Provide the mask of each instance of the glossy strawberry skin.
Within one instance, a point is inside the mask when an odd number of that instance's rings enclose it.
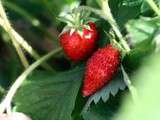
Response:
[[[96,47],[97,35],[98,35],[95,24],[93,22],[89,22],[90,29],[88,29],[84,27],[83,26],[82,35],[81,35],[76,31],[71,34],[70,35],[70,31],[64,32],[60,37],[60,43],[64,50],[64,51],[69,58],[74,62],[77,62],[85,59],[91,55],[95,49]]]
[[[104,48],[98,49],[93,55],[87,62],[87,64],[86,68],[84,81],[83,88],[82,92],[84,97],[89,96],[93,94],[97,91],[99,90],[110,81],[116,72],[119,66],[120,62],[120,52],[116,47],[115,49],[112,45],[108,45]]]

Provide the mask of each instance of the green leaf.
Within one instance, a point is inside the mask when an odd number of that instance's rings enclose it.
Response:
[[[15,100],[17,111],[19,111],[23,112],[32,117],[33,120],[71,120],[71,114],[74,108],[75,104],[75,102],[81,82],[83,73],[82,69],[78,67],[78,68],[75,69],[67,72],[63,72],[56,75],[50,74],[52,73],[41,72],[37,72],[28,78],[16,95]]]
[[[154,39],[158,34],[160,22],[159,23],[159,18],[153,18],[155,19],[147,18],[140,18],[142,19],[134,20],[130,21],[126,26],[127,26],[127,30],[129,33],[130,40],[130,44],[132,48],[132,51],[131,49],[130,54],[125,57],[123,62],[124,62],[125,65],[127,65],[128,69],[133,70],[138,68],[146,57],[147,56],[152,53],[153,53],[156,47],[155,43],[156,43],[155,39]]]
[[[105,103],[101,101],[97,104],[96,105],[94,104],[95,105],[92,104],[90,108],[87,112],[83,113],[82,115],[84,119],[85,120],[112,120],[113,116],[117,114],[118,109],[120,106],[121,100],[121,96],[122,98],[121,94],[119,94],[115,96],[113,98],[113,95],[110,99],[110,100]]]
[[[72,113],[72,120],[83,120],[81,113],[82,110],[84,105],[85,105],[86,101],[86,99],[84,99],[83,95],[82,97],[82,93],[81,90],[80,90],[77,96],[75,105],[74,109]]]
[[[123,3],[122,4],[126,6],[136,6],[141,5],[144,0],[123,0]]]
[[[95,2],[92,1],[94,0],[87,0],[86,3],[87,6],[91,6],[95,8],[99,7],[100,5],[100,0],[95,0]]]
[[[86,112],[89,108],[92,102],[94,102],[96,105],[102,98],[103,102],[106,102],[110,97],[110,95],[115,96],[118,92],[120,90],[124,90],[126,86],[123,80],[122,72],[120,70],[119,73],[110,81],[111,82],[99,91],[97,92],[89,98],[82,112]]]
[[[153,37],[158,29],[160,21],[159,23],[158,19],[156,22],[154,19],[148,18],[141,18],[143,19],[133,20],[129,21],[126,26],[128,33],[129,31],[129,36],[131,40],[131,42],[130,40],[132,46],[135,46],[143,41],[150,39],[152,40]]]
[[[129,5],[130,2],[130,4],[134,1],[132,0],[112,0],[108,2],[110,2],[110,4],[111,10],[117,22],[122,30],[124,29],[124,25],[131,19],[135,18],[140,14],[141,2],[138,1],[139,4]],[[129,4],[124,4],[124,3],[128,3]]]
[[[144,13],[149,12],[154,10],[150,7],[150,5],[145,1],[147,0],[143,0],[143,2],[141,8],[141,13]],[[155,3],[158,7],[160,4],[160,0],[154,0]]]
[[[155,48],[155,42],[154,44],[151,40],[147,40],[142,42],[140,43],[142,44],[137,45],[135,48],[130,51],[130,54],[125,57],[123,63],[127,66],[129,70],[133,70],[138,69],[143,62],[143,60],[146,60],[148,55],[149,55],[154,52]]]

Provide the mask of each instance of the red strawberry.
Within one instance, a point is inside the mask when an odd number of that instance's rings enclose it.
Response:
[[[89,96],[93,94],[98,90],[100,89],[110,81],[117,70],[119,66],[120,62],[120,52],[116,47],[115,49],[112,45],[108,45],[104,48],[102,48],[98,50],[98,51],[94,53],[92,57],[88,60],[86,69],[84,82],[83,89],[83,96]]]
[[[83,25],[81,34],[78,30],[77,32],[77,30],[72,33],[69,32],[71,32],[70,30],[61,34],[60,39],[61,46],[63,47],[64,51],[67,55],[72,61],[77,62],[81,60],[83,60],[92,54],[96,46],[97,34],[98,34],[96,28],[95,23],[91,22],[89,22],[89,25],[88,25],[90,29],[86,28],[85,25]]]

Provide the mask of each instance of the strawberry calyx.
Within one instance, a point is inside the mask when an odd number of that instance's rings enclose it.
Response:
[[[89,21],[88,24],[81,24],[80,26],[76,27],[72,26],[72,27],[67,25],[65,26],[59,36],[64,33],[67,32],[71,33],[70,34],[70,36],[75,32],[77,32],[81,37],[82,38],[84,34],[84,29],[90,31],[96,30],[94,29],[96,28],[95,25],[92,25],[92,22]],[[85,38],[88,39],[92,36],[89,34],[88,33],[88,37],[86,34]]]
[[[67,31],[71,32],[70,33],[71,36],[74,32],[78,32],[82,38],[83,32],[84,27],[85,29],[90,30],[95,29],[95,25],[92,23],[98,19],[96,19],[91,17],[89,17],[90,13],[86,13],[85,16],[83,12],[75,12],[73,9],[72,13],[69,13],[64,16],[59,16],[58,19],[63,22],[67,24],[62,31],[62,33],[60,33],[60,35],[65,32]],[[92,20],[93,22],[91,22]]]
[[[123,59],[128,53],[121,43],[120,44],[120,40],[119,43],[116,39],[116,37],[113,31],[111,30],[108,34],[105,30],[106,35],[109,37],[110,43],[113,47],[118,49],[120,51],[121,55],[121,60],[123,60]]]
[[[120,51],[121,61],[123,61],[123,59],[127,54],[126,50],[123,48],[121,44],[116,41],[116,40],[113,39],[111,40],[115,42],[111,42],[110,45],[112,45],[112,47],[119,50]],[[107,45],[106,44],[106,46],[107,46]]]

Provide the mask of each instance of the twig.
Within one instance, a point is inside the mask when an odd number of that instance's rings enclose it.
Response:
[[[129,78],[129,77],[125,71],[122,65],[121,64],[121,68],[123,75],[125,84],[126,84],[130,92],[134,102],[135,104],[138,100],[138,96],[136,88],[133,86]]]
[[[9,109],[8,107],[11,103],[14,96],[18,89],[22,84],[23,82],[30,73],[40,65],[54,55],[61,51],[61,48],[57,48],[59,49],[54,50],[38,60],[28,67],[16,80],[9,90],[6,96],[2,102],[1,101],[0,108],[0,113],[2,113],[6,110],[4,109]]]
[[[105,19],[104,14],[102,14],[102,11],[98,9],[87,6],[81,6],[79,7],[75,9],[74,8],[75,12],[82,12],[80,11],[85,10],[88,11],[86,10],[90,11],[104,19]]]
[[[29,61],[28,63],[27,59],[24,54],[22,50],[19,45],[19,43],[18,45],[15,39],[15,36],[13,36],[11,31],[12,29],[12,28],[8,20],[3,7],[1,1],[0,2],[0,12],[1,22],[3,20],[3,25],[2,23],[0,24],[4,26],[4,28],[8,33],[16,50],[18,55],[19,55],[19,57],[24,67],[27,68],[29,65]]]
[[[109,22],[109,23],[112,27],[117,36],[121,42],[122,45],[128,54],[129,50],[130,52],[130,48],[125,40],[122,35],[119,29],[119,27],[114,19],[112,15],[108,4],[108,0],[101,0],[102,4],[102,10],[94,8],[87,6],[81,6],[76,9],[74,9],[78,12],[83,10],[87,10],[92,12],[104,19]]]
[[[146,0],[150,6],[155,12],[159,17],[160,15],[160,10],[157,6],[153,0]]]
[[[123,37],[123,36],[120,31],[119,28],[119,27],[112,15],[111,11],[109,7],[109,3],[108,5],[109,0],[101,0],[101,5],[102,11],[104,15],[105,20],[107,20],[109,22],[117,36],[121,42],[123,46],[126,50],[128,53],[130,51],[130,47],[128,45],[126,41]]]
[[[57,42],[57,36],[50,33],[45,26],[46,25],[43,25],[35,16],[31,16],[33,15],[31,14],[22,8],[23,7],[17,6],[17,5],[16,3],[9,1],[5,1],[4,4],[4,6],[20,15],[26,19],[31,25],[35,27],[46,35],[46,37],[47,37],[55,43],[53,44],[57,44],[58,40]]]
[[[29,67],[29,61],[28,63],[27,59],[24,54],[23,51],[17,42],[14,40],[12,40],[16,38],[11,38],[13,44],[17,52],[17,54],[18,54],[23,66],[24,66],[25,69]],[[10,37],[14,37],[12,36],[10,35]]]
[[[13,41],[18,44],[22,46],[33,58],[37,60],[37,59],[41,58],[40,57],[36,51],[22,38],[24,37],[20,37],[22,36],[18,34],[12,27],[9,22],[9,20],[8,20],[3,7],[2,4],[1,0],[0,1],[0,18],[1,16],[0,20],[0,24],[5,30],[6,31],[7,31]],[[52,70],[53,72],[53,70],[47,63],[43,63],[42,66],[44,68],[48,70]]]
[[[22,37],[14,30],[13,29],[13,33],[16,38],[17,42],[31,55],[35,60],[38,60],[40,58],[40,54],[39,56],[38,53],[24,40],[23,37]],[[49,70],[55,71],[46,63],[43,63],[41,66],[46,69]]]

